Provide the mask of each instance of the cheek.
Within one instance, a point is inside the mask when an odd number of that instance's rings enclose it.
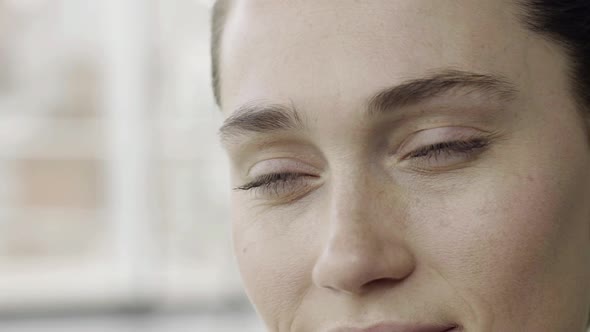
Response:
[[[508,280],[519,283],[521,275],[524,283],[529,274],[535,274],[537,269],[541,269],[559,242],[562,229],[561,225],[562,219],[567,218],[567,205],[558,189],[550,179],[540,174],[531,174],[524,176],[516,176],[506,178],[502,181],[490,185],[480,201],[474,203],[475,208],[470,212],[475,226],[472,230],[474,237],[480,244],[480,251],[483,255],[482,259],[494,267],[496,275],[506,275]]]
[[[304,295],[305,291],[309,288],[312,265],[312,249],[309,245],[312,234],[307,233],[302,220],[303,216],[291,217],[288,211],[282,211],[274,213],[258,213],[256,208],[252,208],[247,202],[235,198],[232,202],[232,227],[234,252],[247,294],[261,316],[269,326],[275,326],[280,321],[288,321],[288,317],[282,317],[296,310],[295,306]]]
[[[424,247],[431,249],[424,254],[430,259],[431,263],[474,308],[486,321],[523,322],[529,317],[543,318],[539,313],[551,314],[551,306],[555,309],[568,304],[561,303],[553,296],[575,295],[575,289],[559,289],[558,283],[566,276],[584,280],[579,267],[587,256],[578,254],[589,249],[585,234],[588,214],[585,207],[586,185],[571,174],[566,175],[557,168],[544,168],[536,167],[520,174],[489,176],[486,183],[478,182],[468,187],[460,194],[453,196],[442,203],[432,203],[438,211],[430,215],[431,219],[440,216],[436,227],[424,228],[423,233],[427,238]]]

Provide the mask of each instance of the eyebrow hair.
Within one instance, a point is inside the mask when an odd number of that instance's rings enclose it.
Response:
[[[367,111],[371,115],[388,112],[395,109],[425,101],[455,90],[459,90],[466,95],[472,93],[479,93],[484,95],[489,98],[498,98],[502,100],[512,100],[516,95],[517,90],[508,80],[498,75],[484,74],[455,70],[446,70],[430,76],[406,81],[399,85],[382,90],[369,99]]]
[[[465,93],[479,93],[491,98],[499,98],[503,100],[512,100],[516,94],[516,89],[509,81],[499,75],[481,74],[457,70],[445,70],[429,76],[405,81],[398,85],[381,90],[368,99],[366,111],[369,116],[374,116],[392,111],[410,105],[425,101],[455,90]],[[232,138],[248,132],[262,133],[285,130],[304,128],[304,124],[299,113],[292,102],[288,104],[282,104],[259,102],[251,102],[241,106],[226,119],[219,130],[219,134],[222,142],[228,141]]]
[[[302,129],[304,125],[299,113],[292,102],[288,105],[274,103],[256,102],[251,102],[241,106],[226,119],[219,131],[222,142],[228,141],[232,138],[246,132],[254,132],[261,133],[281,130],[298,129]]]

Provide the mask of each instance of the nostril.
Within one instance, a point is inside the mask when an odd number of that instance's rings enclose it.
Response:
[[[391,278],[379,278],[381,279],[376,279],[369,282],[365,284],[362,288],[367,291],[385,288],[389,288],[400,282],[401,281]]]

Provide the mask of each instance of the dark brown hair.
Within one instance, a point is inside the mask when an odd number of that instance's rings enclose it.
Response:
[[[523,21],[529,29],[546,37],[563,47],[570,61],[569,73],[574,97],[585,115],[590,115],[590,0],[519,0],[523,10]]]

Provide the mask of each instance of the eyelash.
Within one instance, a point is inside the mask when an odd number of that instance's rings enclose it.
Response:
[[[258,177],[251,182],[233,189],[238,190],[243,190],[245,191],[257,188],[263,187],[269,189],[269,187],[274,186],[275,191],[277,191],[281,188],[278,188],[279,185],[289,183],[295,180],[298,180],[303,175],[295,173],[274,173],[262,175]]]
[[[482,149],[488,146],[490,140],[483,138],[477,138],[469,140],[459,140],[437,143],[422,147],[405,155],[402,159],[424,158],[431,159],[436,159],[444,153],[449,154],[457,153],[462,154],[468,154],[472,153],[476,150]]]
[[[461,154],[469,156],[477,150],[481,150],[489,145],[489,140],[485,138],[477,138],[469,140],[459,140],[437,143],[425,146],[418,149],[407,154],[402,158],[403,160],[410,159],[420,158],[437,160],[442,154],[446,154],[450,156],[454,154]],[[296,173],[286,173],[274,173],[262,175],[250,182],[241,186],[234,188],[234,190],[238,190],[247,191],[257,189],[279,193],[285,186],[289,186],[293,182],[298,181],[303,177],[314,177]]]

